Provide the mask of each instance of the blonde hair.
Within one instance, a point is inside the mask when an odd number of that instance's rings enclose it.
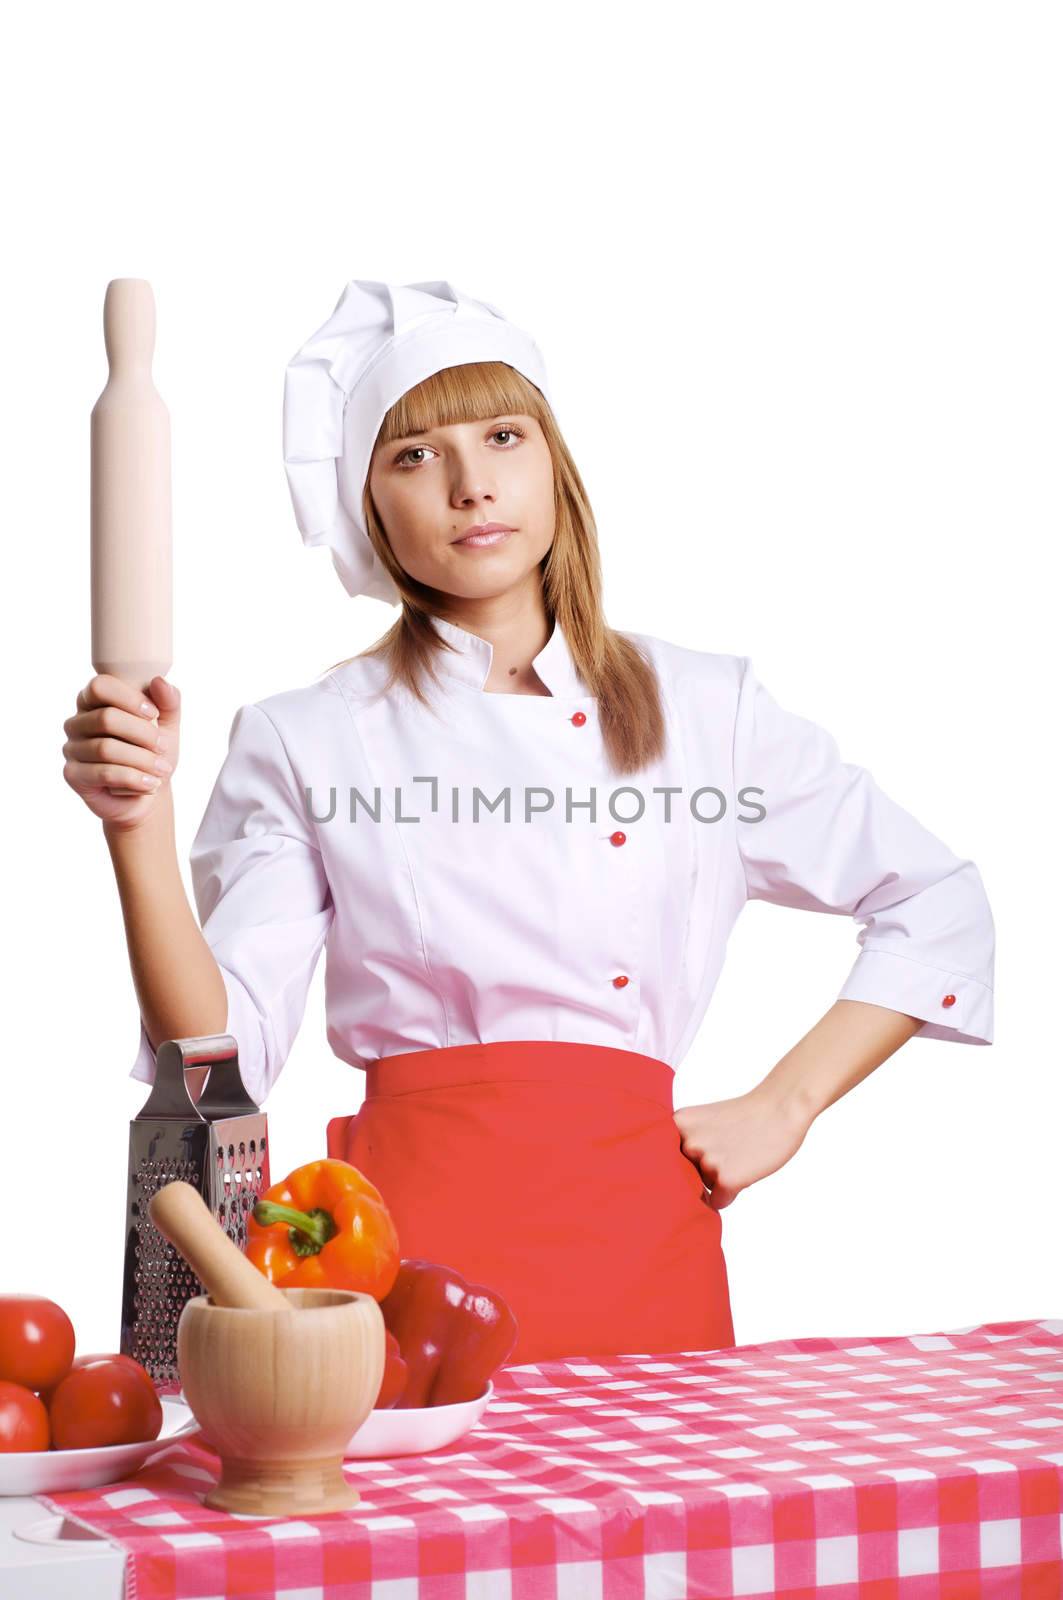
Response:
[[[545,436],[554,466],[555,532],[552,546],[540,566],[545,610],[552,623],[561,625],[576,667],[598,703],[599,723],[608,762],[616,773],[632,773],[660,758],[665,746],[664,717],[655,669],[632,642],[608,626],[602,613],[600,556],[595,523],[583,482],[542,391],[505,362],[489,361],[451,366],[429,376],[401,396],[384,417],[373,449],[409,435],[514,411],[535,417]],[[362,499],[370,543],[399,591],[402,613],[374,645],[336,666],[364,657],[382,657],[391,668],[384,693],[399,681],[424,705],[423,673],[435,677],[435,651],[453,648],[432,627],[436,592],[413,580],[396,562],[366,482]]]

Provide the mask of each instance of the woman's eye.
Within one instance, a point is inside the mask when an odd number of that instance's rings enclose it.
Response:
[[[492,437],[496,438],[503,434],[512,436],[522,440],[525,436],[524,430],[512,425],[505,425],[493,431]],[[505,448],[514,448],[511,444]]]
[[[405,463],[405,458],[410,455],[414,454],[418,452],[423,452],[427,447],[421,446],[416,447],[410,447],[401,453],[397,459],[397,463],[401,468]]]

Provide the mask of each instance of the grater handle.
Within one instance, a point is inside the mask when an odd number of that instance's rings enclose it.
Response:
[[[149,1214],[153,1223],[177,1249],[192,1268],[217,1306],[248,1309],[292,1311],[292,1303],[252,1263],[215,1220],[199,1192],[191,1185],[182,1181],[174,1181],[158,1189],[149,1202]]]
[[[173,1117],[208,1121],[257,1113],[259,1108],[243,1085],[238,1069],[237,1041],[230,1033],[207,1036],[193,1036],[163,1041],[156,1052],[156,1071],[152,1090],[138,1114],[138,1119],[168,1118]],[[192,1100],[185,1077],[186,1069],[210,1063],[210,1070],[198,1102]]]
[[[184,1068],[211,1062],[210,1070],[196,1105],[200,1114],[209,1121],[258,1114],[260,1107],[246,1089],[239,1072],[237,1042],[230,1034],[172,1041],[180,1049]]]

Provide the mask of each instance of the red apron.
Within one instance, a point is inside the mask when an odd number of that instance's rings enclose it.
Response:
[[[415,1051],[368,1064],[365,1102],[356,1114],[333,1118],[327,1128],[328,1155],[353,1163],[380,1189],[396,1224],[402,1256],[440,1261],[503,1294],[517,1318],[520,1333],[508,1365],[561,1357],[715,1349],[734,1345],[720,1213],[709,1205],[699,1168],[683,1154],[673,1115],[673,1068],[656,1058],[611,1047],[552,1041],[510,1041]]]

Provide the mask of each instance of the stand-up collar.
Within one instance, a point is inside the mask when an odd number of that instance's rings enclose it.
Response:
[[[493,657],[493,646],[489,641],[444,618],[432,615],[433,625],[442,637],[454,646],[454,651],[442,650],[434,658],[440,672],[474,689],[482,691],[490,673]],[[555,620],[550,638],[532,662],[533,667],[552,695],[557,697],[586,696],[587,690],[576,669],[569,647],[559,623]]]

